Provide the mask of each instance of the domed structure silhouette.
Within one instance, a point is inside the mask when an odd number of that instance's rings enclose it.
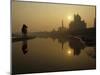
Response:
[[[85,30],[86,28],[86,24],[84,20],[81,20],[81,19],[80,15],[76,14],[78,15],[74,15],[74,20],[70,22],[69,26],[69,30],[72,31]]]

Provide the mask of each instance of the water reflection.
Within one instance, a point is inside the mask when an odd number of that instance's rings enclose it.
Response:
[[[68,49],[65,49],[64,53],[68,56],[73,56],[73,50],[70,48],[66,48]]]
[[[61,48],[66,55],[71,55],[69,56],[74,55],[74,56],[77,55],[77,56],[80,55],[81,51],[85,49],[85,47],[86,47],[88,46],[84,44],[86,43],[81,39],[77,37],[73,37],[67,38],[66,38],[59,37],[54,39],[57,39],[60,44],[61,44]],[[24,56],[28,51],[27,41],[25,38],[22,42],[22,49]],[[95,50],[96,52],[95,48],[95,47],[91,49],[94,49],[90,51],[87,49],[89,51],[86,52],[88,56],[93,57],[91,58],[96,58],[96,54]],[[68,47],[70,48],[64,49],[64,46],[67,42],[69,46]],[[54,40],[51,36],[50,39],[51,37],[54,43]],[[42,38],[43,38],[43,37],[42,36]],[[92,47],[92,46],[91,45],[91,47]]]
[[[22,42],[22,49],[24,56],[28,51],[28,50],[27,47],[28,49],[27,41],[25,38]]]
[[[81,49],[82,51],[85,47],[85,45],[83,41],[79,38],[73,37],[74,38],[70,38],[69,42],[69,46],[74,50],[74,55],[79,55],[81,53]]]
[[[59,43],[61,44],[61,47],[63,51],[64,45],[67,41],[67,39],[65,38],[60,37],[62,38],[57,38]]]
[[[86,52],[87,55],[94,59],[96,58],[96,47],[93,45],[89,45],[88,47],[86,41],[84,41],[80,38],[76,37],[71,37],[69,38],[55,38],[59,40],[58,41],[61,45],[61,47],[63,51],[64,54],[67,55],[71,55],[69,56],[75,55],[73,56],[78,55],[76,56],[80,55],[81,51],[84,50],[85,50],[86,46],[88,48]],[[64,49],[64,45],[67,43],[68,44],[68,48]]]
[[[94,59],[96,59],[96,47],[95,47],[90,50],[89,51],[88,48],[86,52],[88,56]]]
[[[73,53],[71,52],[73,51],[69,50],[68,49],[67,54],[71,55]]]
[[[74,37],[72,38],[64,38],[58,37],[60,38],[56,38],[55,42],[53,39],[49,38],[48,39],[42,38],[44,39],[40,38],[35,38],[31,40],[26,40],[24,39],[23,41],[14,43],[13,46],[13,62],[15,62],[15,64],[13,64],[13,69],[14,71],[12,72],[16,73],[19,73],[34,72],[52,71],[64,70],[85,69],[94,69],[95,67],[95,59],[94,59],[96,55],[94,51],[95,51],[95,48],[91,46],[91,47],[86,46],[88,45],[84,45],[84,42],[79,38]],[[27,54],[29,56],[23,56]],[[21,53],[22,51],[23,53],[23,54]],[[29,53],[27,52],[30,51]],[[29,61],[31,62],[26,62]],[[76,55],[78,56],[75,56]],[[26,64],[23,64],[24,63]],[[79,63],[81,64],[78,64]],[[84,66],[85,65],[87,66]]]

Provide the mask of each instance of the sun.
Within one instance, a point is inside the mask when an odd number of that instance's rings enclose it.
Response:
[[[72,22],[73,18],[72,16],[68,16],[67,18],[70,22],[71,20]]]

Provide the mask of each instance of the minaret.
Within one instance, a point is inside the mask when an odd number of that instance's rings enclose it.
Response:
[[[63,51],[64,43],[64,42],[62,42],[62,49]]]
[[[63,22],[63,18],[62,21],[62,28],[64,28]]]

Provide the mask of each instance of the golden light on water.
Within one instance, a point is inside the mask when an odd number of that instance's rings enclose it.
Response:
[[[71,55],[72,53],[71,49],[70,51],[69,49],[67,52],[68,55]]]
[[[72,56],[73,54],[73,50],[70,48],[66,49],[65,48],[64,54],[68,56]]]

